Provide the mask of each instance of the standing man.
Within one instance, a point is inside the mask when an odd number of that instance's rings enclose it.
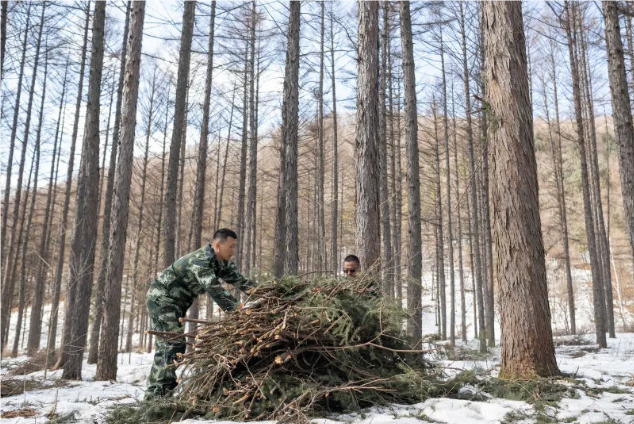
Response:
[[[246,278],[238,272],[236,266],[229,260],[234,256],[237,239],[236,233],[229,229],[219,229],[213,236],[212,243],[182,257],[160,274],[151,284],[147,294],[146,302],[151,322],[152,331],[184,333],[183,324],[178,320],[185,316],[187,311],[197,296],[206,292],[211,296],[216,304],[225,311],[235,310],[239,305],[238,300],[222,287],[220,280],[233,286],[245,293],[251,288],[256,287],[256,283]],[[177,387],[176,371],[173,365],[178,355],[185,352],[186,346],[184,337],[176,340],[166,341],[156,340],[156,350],[148,381],[145,400],[166,396]]]
[[[357,273],[361,272],[360,259],[355,255],[347,255],[344,260],[344,266],[343,271],[346,277],[355,278]]]

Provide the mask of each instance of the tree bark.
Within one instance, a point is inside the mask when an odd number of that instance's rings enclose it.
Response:
[[[493,236],[498,256],[498,266],[501,328],[501,378],[522,379],[559,375],[552,338],[544,251],[539,213],[538,184],[532,125],[532,107],[530,103],[521,3],[483,3],[483,20],[486,37],[485,42],[487,91],[485,95],[490,111],[490,133],[494,181],[492,193],[494,231]]]
[[[377,92],[379,88],[379,57],[378,50],[379,38],[378,3],[368,2],[359,2],[358,39],[357,59],[358,61],[356,129],[356,165],[357,179],[356,188],[358,200],[356,218],[356,245],[361,264],[366,270],[378,265],[376,261],[380,259],[379,186],[379,155],[378,124],[379,116]]]
[[[334,27],[334,11],[331,11],[330,20],[330,38],[331,44],[330,48],[331,60],[331,77],[332,99],[332,115],[333,145],[333,188],[331,216],[331,267],[335,276],[339,274],[339,270],[341,265],[338,259],[338,235],[339,211],[339,165],[338,161],[339,155],[338,139],[337,108],[335,62]]]
[[[250,44],[247,38],[245,40],[245,49],[243,77],[242,120],[242,137],[240,155],[240,166],[238,184],[238,203],[236,232],[238,236],[238,240],[236,248],[235,262],[238,270],[242,270],[243,251],[242,251],[245,221],[245,203],[246,181],[247,156],[248,148],[248,122],[250,110],[248,105],[249,65],[249,56]]]
[[[299,89],[299,79],[300,27],[301,16],[300,12],[301,2],[290,2],[290,11],[283,96],[282,136],[285,149],[284,185],[285,193],[285,231],[286,243],[282,247],[286,246],[287,250],[285,257],[285,272],[292,275],[296,275],[298,271],[299,259],[298,230],[298,135]]]

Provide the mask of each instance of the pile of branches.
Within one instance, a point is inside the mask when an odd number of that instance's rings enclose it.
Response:
[[[414,350],[403,332],[404,312],[394,301],[380,295],[370,278],[338,280],[334,279],[301,281],[296,278],[283,278],[250,290],[250,300],[257,300],[257,306],[228,313],[221,322],[182,319],[199,324],[196,331],[185,335],[193,340],[193,349],[182,356],[177,366],[182,369],[179,396],[198,412],[215,419],[254,420],[278,420],[282,422],[306,422],[309,415],[337,412],[349,412],[370,406],[392,403],[415,403],[438,393],[438,375],[424,358],[425,350]]]

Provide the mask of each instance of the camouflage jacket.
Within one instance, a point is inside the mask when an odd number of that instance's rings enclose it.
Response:
[[[249,280],[239,273],[234,263],[230,261],[223,261],[218,259],[215,252],[209,244],[199,249],[182,257],[160,274],[150,286],[147,296],[159,304],[163,303],[180,306],[184,310],[188,309],[197,295],[207,292],[219,307],[226,311],[235,309],[239,303],[221,284],[221,280],[226,283],[231,284],[243,292],[257,285],[254,281]]]

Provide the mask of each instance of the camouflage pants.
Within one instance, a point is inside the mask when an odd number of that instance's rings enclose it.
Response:
[[[177,360],[177,354],[185,354],[186,346],[184,338],[173,340],[166,340],[157,336],[155,344],[155,353],[152,367],[148,377],[146,393],[146,399],[161,396],[165,396],[175,389],[177,385],[176,369],[173,362]],[[163,332],[175,332],[184,333],[183,325],[179,322],[179,318],[185,316],[186,309],[174,302],[166,301],[162,297],[158,299],[148,296],[146,303],[151,323],[152,330]]]

